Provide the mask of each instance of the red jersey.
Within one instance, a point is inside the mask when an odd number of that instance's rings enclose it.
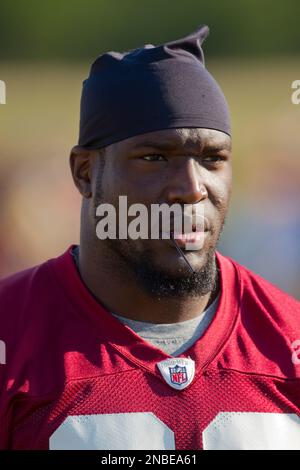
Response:
[[[187,372],[181,362],[165,369],[178,384],[175,390],[165,378],[157,364],[171,358],[167,354],[148,343],[114,317],[94,299],[81,280],[69,249],[61,256],[0,281],[0,449],[7,449],[193,449],[300,449],[300,303],[268,282],[231,259],[216,252],[220,275],[221,292],[219,304],[214,318],[201,338],[179,357],[194,360],[194,375],[187,387],[180,389],[180,384],[185,382]]]

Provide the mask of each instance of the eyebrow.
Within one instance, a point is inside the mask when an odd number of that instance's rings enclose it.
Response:
[[[224,142],[223,144],[213,145],[205,145],[203,149],[203,151],[212,153],[213,152],[218,152],[226,150],[229,151],[231,150],[231,145],[227,143]]]
[[[162,150],[170,150],[175,148],[179,146],[176,143],[172,142],[163,141],[163,142],[152,141],[148,140],[150,141],[146,141],[138,143],[134,146],[134,149],[140,148],[149,147]],[[204,152],[219,152],[224,150],[228,150],[228,152],[231,148],[231,147],[230,143],[224,141],[223,143],[210,145],[209,143],[205,144],[201,150]],[[194,147],[197,147],[196,143]]]
[[[171,142],[163,141],[165,142],[149,141],[142,141],[144,142],[137,143],[134,148],[146,147],[150,147],[159,149],[163,149],[168,150],[176,147],[176,144]]]

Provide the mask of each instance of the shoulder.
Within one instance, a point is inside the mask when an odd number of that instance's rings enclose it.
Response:
[[[11,293],[16,289],[20,289],[23,291],[28,289],[32,285],[32,281],[36,280],[37,276],[41,271],[46,263],[44,263],[26,269],[0,279],[0,290],[1,300],[8,298]]]
[[[5,309],[9,309],[10,314],[13,314],[15,307],[24,309],[28,301],[32,300],[31,297],[32,294],[43,294],[47,287],[47,282],[49,279],[48,263],[46,262],[41,264],[16,273],[0,280],[0,314],[1,316],[5,315]]]
[[[66,270],[65,265],[70,270],[69,265],[72,263],[70,254],[71,246],[61,255],[55,258],[50,259],[38,265],[29,268],[11,275],[4,278],[0,279],[0,315],[3,314],[3,309],[6,305],[7,307],[18,306],[24,309],[28,303],[35,302],[39,300],[50,298],[54,289],[58,286],[56,275],[57,270],[58,271],[64,270],[64,276]]]
[[[59,265],[64,265],[68,256],[68,251],[57,258],[50,259],[40,264],[1,279],[0,282],[0,339],[7,341],[7,345],[15,346],[21,342],[20,338],[26,334],[35,340],[36,333],[47,329],[47,325],[54,315],[57,310],[57,306],[64,298],[63,289],[56,278],[54,266]]]
[[[300,342],[300,302],[292,296],[288,294],[272,283],[229,257],[219,255],[221,267],[225,273],[230,269],[234,269],[238,285],[236,293],[239,313],[235,329],[235,333],[231,338],[229,347],[232,351],[230,364],[238,369],[242,368],[250,372],[264,373],[277,376],[292,377],[299,376],[300,372],[300,349],[297,353]]]
[[[299,321],[300,309],[300,302],[295,298],[278,287],[266,279],[231,258],[218,253],[218,257],[221,261],[221,269],[230,265],[235,270],[238,280],[240,288],[240,295],[241,305],[245,304],[249,307],[251,305],[256,308],[273,314],[275,319],[279,320],[283,315],[285,322],[291,321],[292,322]]]
[[[18,348],[22,341],[21,340],[25,332],[35,329],[36,322],[36,318],[41,311],[41,305],[49,294],[49,288],[51,284],[50,276],[47,262],[41,264],[19,272],[4,278],[0,280],[0,339],[6,344],[7,350],[7,354],[11,357]]]
[[[278,287],[266,279],[240,264],[235,261],[231,260],[239,273],[242,290],[242,299],[247,303],[251,302],[264,311],[272,315],[275,322],[282,323],[289,323],[298,325],[300,317],[300,302],[295,298]]]

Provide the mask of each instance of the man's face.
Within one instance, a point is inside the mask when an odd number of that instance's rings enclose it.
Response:
[[[102,202],[113,204],[118,209],[118,199],[121,194],[127,196],[128,206],[135,203],[141,203],[150,209],[151,204],[166,204],[170,206],[175,203],[191,206],[197,203],[203,206],[204,215],[207,225],[202,248],[196,251],[185,251],[186,256],[195,271],[200,274],[213,262],[214,253],[224,222],[228,207],[231,190],[232,177],[231,158],[231,138],[224,133],[214,130],[185,128],[161,130],[133,137],[108,146],[105,150],[105,165],[103,170],[100,156],[93,168],[93,210]],[[154,278],[161,284],[164,278],[177,283],[190,277],[190,270],[170,240],[159,239],[117,240],[99,241],[106,249],[132,269],[140,279],[146,276]],[[207,192],[206,198],[201,192],[204,186]],[[99,219],[95,217],[93,223],[96,224]]]

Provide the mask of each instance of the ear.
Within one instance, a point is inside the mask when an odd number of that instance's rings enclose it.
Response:
[[[92,197],[91,181],[93,157],[94,151],[86,149],[80,146],[76,146],[71,150],[70,159],[70,166],[74,182],[77,188],[83,197],[88,198]]]

